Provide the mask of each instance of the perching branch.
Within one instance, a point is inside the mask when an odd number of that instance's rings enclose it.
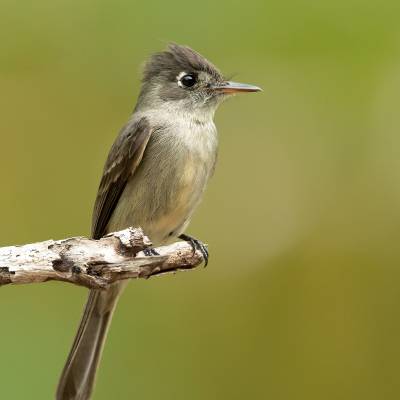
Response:
[[[52,280],[64,281],[91,288],[106,288],[110,284],[120,280],[132,278],[148,278],[155,275],[183,270],[192,269],[198,266],[204,261],[201,252],[193,250],[190,244],[186,242],[178,242],[170,245],[157,248],[158,256],[145,256],[142,251],[152,244],[140,228],[129,228],[121,231],[112,233],[99,240],[90,239],[82,237],[75,237],[57,241],[52,240],[19,246],[13,246],[0,248],[0,285],[15,284],[37,283]]]

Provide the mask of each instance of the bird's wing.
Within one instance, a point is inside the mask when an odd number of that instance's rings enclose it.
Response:
[[[105,235],[106,231],[107,225],[122,193],[130,176],[132,176],[140,163],[144,152],[152,131],[149,123],[145,117],[141,119],[128,123],[122,130],[112,147],[105,165],[102,178],[99,187],[94,207],[92,223],[92,237],[98,239]]]

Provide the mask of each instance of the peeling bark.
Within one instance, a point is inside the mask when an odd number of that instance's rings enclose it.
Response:
[[[140,228],[129,228],[121,231],[112,233],[98,240],[90,239],[83,237],[75,237],[56,241],[52,240],[19,246],[0,247],[0,285],[38,283],[53,280],[68,282],[89,288],[105,288],[112,283],[123,279],[146,278],[157,275],[191,269],[200,265],[204,260],[200,251],[194,251],[189,243],[183,242],[177,242],[167,246],[163,246],[155,249],[159,254],[158,256],[145,256],[142,251],[151,246],[150,240],[145,236]]]

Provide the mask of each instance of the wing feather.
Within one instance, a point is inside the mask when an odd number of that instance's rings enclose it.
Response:
[[[99,187],[94,207],[92,223],[92,237],[98,239],[102,237],[107,233],[106,229],[109,221],[128,180],[134,173],[141,161],[144,152],[152,131],[149,123],[145,117],[141,119],[128,123],[122,130],[113,145],[109,153],[107,160],[105,164],[102,178]]]

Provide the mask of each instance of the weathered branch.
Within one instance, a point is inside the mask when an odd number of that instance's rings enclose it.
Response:
[[[13,284],[37,283],[52,280],[64,281],[91,288],[105,288],[110,284],[120,280],[132,278],[148,278],[155,275],[182,270],[192,269],[203,263],[203,257],[200,251],[194,251],[188,242],[178,242],[170,245],[157,248],[158,256],[145,256],[142,251],[152,244],[140,228],[128,228],[128,229],[110,234],[99,240],[95,240],[82,237],[75,237],[57,241],[52,240],[19,246],[13,246],[0,248],[0,285]]]

